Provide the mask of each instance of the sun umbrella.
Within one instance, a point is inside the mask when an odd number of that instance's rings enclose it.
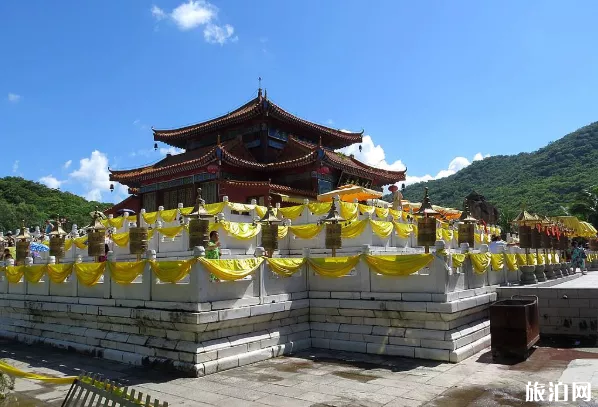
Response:
[[[121,209],[117,211],[116,212],[116,213],[121,215],[125,213],[128,213],[130,215],[134,215],[137,213],[133,210],[129,209]]]
[[[345,185],[347,186],[342,186],[337,189],[317,196],[317,200],[321,202],[327,202],[332,201],[333,197],[338,195],[342,201],[348,202],[352,202],[356,199],[359,201],[365,201],[369,199],[377,199],[382,196],[382,192],[377,191],[369,189],[364,187],[352,185]]]
[[[34,252],[44,252],[49,251],[49,247],[43,244],[36,242],[31,242],[30,245],[30,250]]]

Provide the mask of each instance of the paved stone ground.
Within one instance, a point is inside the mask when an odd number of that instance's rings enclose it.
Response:
[[[561,289],[565,289],[565,288],[569,289],[574,288],[583,289],[594,288],[598,288],[598,272],[589,272],[588,274],[579,278],[575,279],[553,286],[553,287]]]
[[[289,357],[283,357],[254,364],[197,379],[174,377],[168,374],[87,357],[83,355],[0,340],[0,358],[25,370],[48,375],[76,375],[82,370],[95,372],[168,402],[170,406],[229,407],[285,406],[294,407],[376,407],[447,406],[451,407],[482,406],[534,406],[551,405],[598,406],[591,402],[547,403],[525,401],[525,388],[528,381],[547,384],[551,381],[579,379],[589,375],[586,381],[595,381],[592,377],[598,366],[598,353],[571,349],[538,347],[527,361],[515,364],[511,362],[493,363],[488,349],[458,364],[452,364],[402,358],[390,358],[351,353],[311,350]],[[57,407],[66,394],[68,386],[47,385],[21,379],[17,381],[14,396],[0,406],[21,407]]]

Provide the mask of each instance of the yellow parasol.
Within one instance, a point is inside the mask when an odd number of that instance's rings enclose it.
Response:
[[[321,202],[328,202],[332,201],[333,197],[338,195],[342,201],[349,202],[353,202],[356,198],[358,202],[359,201],[365,201],[369,199],[377,199],[382,197],[382,192],[377,191],[369,189],[364,187],[352,185],[346,185],[340,187],[336,190],[331,191],[317,196],[317,200]]]

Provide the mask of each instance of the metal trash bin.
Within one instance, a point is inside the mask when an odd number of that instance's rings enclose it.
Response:
[[[530,350],[539,341],[539,319],[538,298],[535,296],[514,296],[510,299],[498,301],[490,306],[490,322],[491,344],[492,354],[493,358],[513,356],[526,360],[529,356]]]

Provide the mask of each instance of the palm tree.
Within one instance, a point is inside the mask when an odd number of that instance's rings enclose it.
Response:
[[[584,190],[578,194],[574,203],[570,205],[569,210],[570,213],[590,223],[594,226],[598,226],[598,186],[594,185]]]

